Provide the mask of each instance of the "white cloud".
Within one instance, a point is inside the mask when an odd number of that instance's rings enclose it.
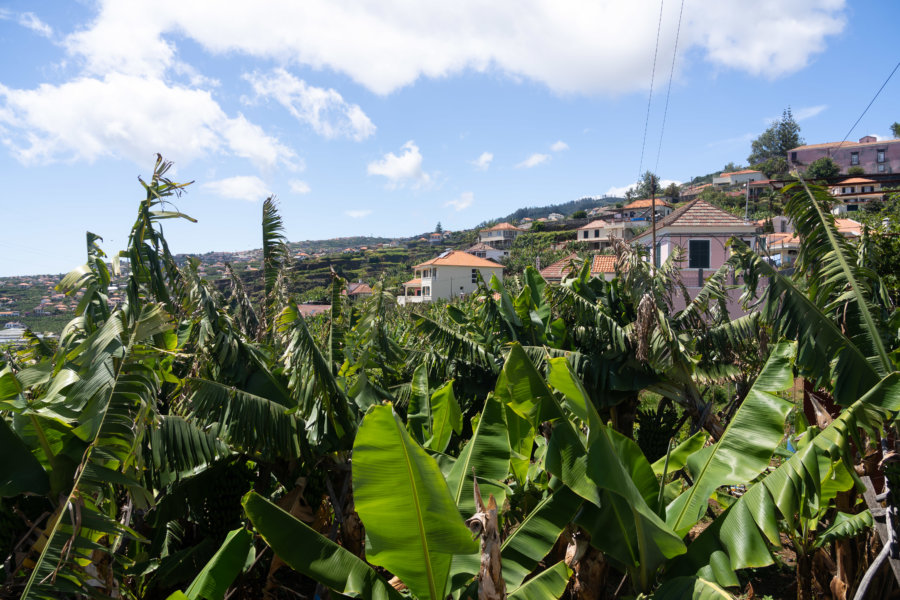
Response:
[[[797,121],[802,121],[816,116],[827,109],[827,105],[814,105],[816,106],[803,107],[796,109],[792,109],[792,116]],[[769,125],[781,120],[782,116],[780,115],[776,117],[768,117],[764,119],[764,122]]]
[[[622,93],[646,88],[649,82],[648,50],[655,43],[658,9],[651,3],[607,1],[587,3],[579,0],[498,0],[488,6],[477,0],[460,0],[452,4],[387,2],[347,3],[324,0],[273,0],[261,6],[257,3],[169,0],[101,0],[99,16],[86,28],[70,35],[65,42],[70,51],[83,57],[89,71],[103,76],[111,68],[132,74],[161,74],[176,60],[175,36],[187,38],[216,54],[237,53],[342,73],[376,93],[387,94],[422,77],[442,78],[466,71],[495,72],[539,82],[560,93]],[[841,32],[845,25],[845,0],[763,0],[756,2],[697,0],[686,4],[679,43],[680,55],[771,79],[805,67],[813,55],[823,51],[827,37]],[[660,49],[664,54],[672,48],[679,5],[666,2]]]
[[[244,75],[252,86],[257,97],[272,98],[283,106],[299,121],[312,127],[315,132],[329,139],[345,137],[360,141],[374,134],[376,127],[358,105],[347,103],[337,91],[308,85],[305,81],[298,79],[283,69],[276,69],[269,76],[256,73]]]
[[[224,179],[207,183],[201,187],[213,193],[228,198],[256,202],[263,200],[270,195],[269,186],[259,178],[255,176],[236,176]]]
[[[471,163],[479,170],[484,171],[488,170],[490,165],[493,160],[494,156],[491,152],[484,152],[475,160]]]
[[[638,183],[632,183],[632,184],[620,187],[610,187],[606,193],[607,196],[618,197],[624,197],[627,192],[637,187]],[[661,190],[672,184],[681,185],[683,182],[676,180],[661,179],[659,183]]]
[[[461,211],[471,206],[474,200],[474,194],[471,192],[462,192],[458,198],[446,202],[444,206],[453,206],[456,211]]]
[[[20,13],[17,20],[18,24],[31,30],[45,37],[49,38],[53,36],[53,31],[51,27],[45,23],[33,13],[30,12]]]
[[[827,105],[815,105],[817,106],[803,107],[792,112],[797,121],[802,121],[816,116],[827,109]]]
[[[551,145],[550,149],[554,152],[560,152],[568,149],[570,147],[564,141],[560,140]]]
[[[373,211],[369,209],[359,209],[357,210],[345,210],[344,213],[348,217],[356,219],[363,218],[369,216]]]
[[[311,189],[309,185],[305,182],[301,180],[291,180],[289,183],[291,191],[296,194],[302,195],[310,193]]]
[[[516,168],[532,168],[542,164],[550,160],[551,156],[547,154],[535,153],[516,165]]]
[[[144,167],[157,151],[181,164],[211,154],[231,154],[246,158],[260,167],[274,167],[279,162],[295,168],[303,167],[294,152],[240,115],[229,118],[207,91],[167,84],[162,80],[114,73],[101,78],[79,78],[60,85],[44,84],[33,90],[15,90],[0,85],[0,126],[7,127],[2,141],[23,164],[42,164],[63,160],[82,160],[90,162],[105,157],[126,158]]]
[[[367,167],[367,174],[372,175],[379,175],[388,178],[388,188],[397,188],[409,183],[416,187],[427,186],[433,180],[431,175],[423,171],[422,167],[423,157],[419,149],[411,139],[402,146],[404,152],[398,156],[391,152],[384,155],[382,159],[370,162]]]

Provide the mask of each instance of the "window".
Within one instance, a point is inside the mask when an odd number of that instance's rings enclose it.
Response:
[[[477,278],[478,276],[478,270],[474,268],[471,271],[471,283],[476,284],[477,284],[478,280]]]
[[[841,193],[844,194],[854,193],[856,188],[852,187],[842,187],[841,189]]]
[[[859,165],[859,153],[857,152],[853,152],[851,153],[851,157],[850,164],[853,165]]]
[[[878,164],[877,167],[878,172],[885,172],[885,164],[881,163],[883,164]]]
[[[710,240],[689,240],[689,268],[710,268]]]
[[[430,296],[431,294],[430,286],[424,286],[423,289],[423,295],[426,296]]]
[[[847,212],[857,212],[859,207],[856,205],[848,205],[846,208]]]
[[[885,161],[885,150],[877,150],[877,157],[876,161],[879,163],[884,163]]]
[[[874,192],[874,186],[862,186],[862,188],[861,192],[864,193],[870,193]]]
[[[594,232],[594,238],[599,238],[600,236],[600,231],[599,229],[595,229]]]
[[[791,152],[791,162],[796,163],[797,161],[797,152]]]

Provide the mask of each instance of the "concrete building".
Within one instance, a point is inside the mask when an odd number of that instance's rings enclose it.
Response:
[[[509,256],[509,250],[499,250],[480,242],[464,250],[468,253],[478,257],[499,262],[502,258]]]
[[[414,267],[414,278],[404,283],[404,295],[398,297],[398,302],[402,304],[433,301],[439,299],[449,299],[466,295],[475,291],[478,287],[479,276],[488,283],[493,275],[502,281],[503,275],[503,266],[494,262],[463,251],[447,251],[432,259]]]
[[[851,167],[861,167],[866,174],[881,174],[900,173],[900,139],[884,140],[879,141],[873,136],[864,136],[857,142],[848,141],[806,145],[795,148],[789,151],[787,157],[789,165],[794,168],[804,171],[811,163],[820,158],[829,157],[838,165],[842,173],[846,174]]]
[[[508,223],[503,222],[486,229],[479,231],[479,238],[480,242],[499,250],[509,250],[515,240],[523,231],[523,230]]]

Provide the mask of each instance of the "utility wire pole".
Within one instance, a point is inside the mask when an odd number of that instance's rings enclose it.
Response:
[[[655,275],[658,258],[656,236],[656,214],[655,210],[656,206],[656,177],[651,174],[651,219],[652,239],[651,258],[652,264],[651,269]]]

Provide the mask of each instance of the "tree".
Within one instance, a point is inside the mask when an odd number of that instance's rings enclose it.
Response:
[[[848,175],[853,176],[860,176],[865,175],[865,171],[863,167],[859,166],[853,166],[848,169]]]
[[[723,172],[732,172],[742,170],[743,166],[739,164],[735,164],[734,162],[728,162],[723,168]]]
[[[443,229],[441,224],[439,220],[435,228],[435,232],[438,233],[443,233]]]
[[[572,219],[580,219],[587,218],[587,212],[584,210],[579,210],[574,212],[571,216]]]
[[[761,170],[768,176],[787,172],[787,155],[790,150],[803,144],[804,140],[800,135],[800,127],[793,117],[790,107],[783,111],[781,119],[774,123],[752,142],[751,146],[752,150],[747,160],[752,165]]]
[[[840,174],[840,168],[831,157],[822,157],[812,162],[808,167],[805,174],[807,179],[817,180],[822,179],[827,180],[836,177]]]
[[[658,194],[660,193],[659,182],[659,177],[649,170],[644,173],[635,190],[639,199],[652,197],[651,196],[654,192]]]
[[[895,122],[889,127],[891,128],[892,136],[895,138],[900,138],[900,122]]]
[[[672,183],[664,189],[663,195],[668,198],[674,202],[677,202],[680,194],[679,186],[674,183]]]

